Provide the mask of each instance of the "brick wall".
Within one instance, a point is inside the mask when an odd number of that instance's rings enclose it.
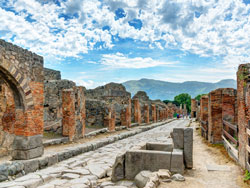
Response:
[[[222,89],[217,89],[209,93],[208,112],[208,138],[209,142],[214,143],[221,143],[222,141],[221,135],[222,135],[222,94]]]
[[[243,64],[239,66],[237,74],[237,96],[238,116],[238,127],[239,131],[238,135],[239,139],[239,149],[238,147],[239,155],[239,164],[244,168],[249,167],[247,166],[248,156],[247,146],[248,144],[248,137],[249,137],[246,131],[249,126],[249,120],[250,122],[249,113],[250,106],[249,103],[249,86],[250,68],[250,64]]]
[[[41,144],[41,142],[43,131],[43,99],[44,101],[43,93],[44,89],[43,82],[44,78],[43,63],[43,58],[33,53],[19,47],[6,42],[0,39],[0,73],[1,77],[9,86],[9,87],[13,93],[15,104],[15,113],[13,113],[13,109],[5,113],[4,118],[2,118],[2,123],[6,126],[3,131],[15,135],[15,139],[13,141],[14,146],[14,150],[20,152],[13,152],[13,158],[18,159],[23,159],[20,157],[24,156],[28,158],[37,156],[42,155],[43,151]],[[28,137],[34,137],[41,140],[32,146],[30,145],[26,146]],[[33,154],[36,148],[39,148],[39,152],[37,149],[36,155],[29,155],[30,150],[33,150]],[[28,148],[26,151],[21,150],[25,147]]]
[[[135,98],[137,99],[133,99],[134,107],[134,114],[135,122],[141,124],[141,110],[140,106],[139,99]]]

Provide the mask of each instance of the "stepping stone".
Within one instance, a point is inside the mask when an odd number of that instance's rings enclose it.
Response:
[[[210,171],[231,171],[231,167],[230,166],[220,165],[206,165],[207,170]]]

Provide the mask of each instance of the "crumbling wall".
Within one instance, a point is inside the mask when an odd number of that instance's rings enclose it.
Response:
[[[113,106],[115,113],[116,120],[115,123],[117,125],[121,125],[122,123],[121,118],[122,120],[121,116],[127,108],[128,113],[128,115],[131,107],[131,95],[130,93],[126,91],[125,87],[121,84],[114,83],[110,83],[103,86],[98,87],[94,89],[86,90],[85,94],[86,96],[86,102],[90,107],[90,101],[93,100],[102,101],[102,106],[101,108],[92,105],[91,111],[87,108],[86,114],[87,116],[87,122],[91,122],[93,123],[87,125],[100,125],[104,126],[104,119],[100,120],[102,115],[103,119],[108,112],[105,112],[108,107]],[[98,117],[98,122],[95,121],[92,114],[94,114],[95,112]]]
[[[152,102],[147,95],[147,93],[143,91],[139,91],[133,96],[133,100],[138,99],[140,106],[141,122],[145,123],[149,123],[147,122],[152,121],[152,118],[150,117],[152,113],[152,111],[151,106]]]
[[[44,83],[44,99],[45,97],[44,106],[44,130],[49,132],[53,132],[61,135],[62,133],[62,91],[65,89],[70,89],[74,87],[75,83],[71,81],[67,80],[45,80]],[[49,77],[52,78],[52,76]]]
[[[44,68],[44,80],[48,81],[49,80],[61,80],[61,75],[60,71],[55,70],[46,68]]]
[[[103,127],[104,125],[104,118],[108,115],[109,111],[108,110],[108,106],[105,101],[101,100],[93,99],[86,99],[86,126],[90,126],[88,127],[94,126]]]
[[[44,74],[43,67],[43,58],[33,53],[19,47],[6,42],[0,39],[0,74],[2,79],[8,86],[13,94],[15,105],[15,112],[13,114],[14,108],[10,111],[5,111],[5,112],[2,118],[2,123],[0,127],[5,125],[5,129],[2,128],[2,134],[15,136],[14,140],[11,144],[13,149],[12,156],[15,159],[27,159],[36,157],[42,155],[43,151],[42,141],[43,127],[43,87]],[[11,136],[5,136],[6,139],[11,138]],[[32,144],[29,144],[33,141],[36,141]]]

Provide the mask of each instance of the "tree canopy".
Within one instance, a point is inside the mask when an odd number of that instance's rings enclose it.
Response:
[[[174,101],[178,102],[180,104],[186,104],[188,112],[192,111],[191,110],[191,96],[187,93],[183,93],[181,94],[180,94],[176,96],[175,95]]]
[[[200,94],[196,96],[195,99],[199,101],[200,101],[201,97],[207,94]]]

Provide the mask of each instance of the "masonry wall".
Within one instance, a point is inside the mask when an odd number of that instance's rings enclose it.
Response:
[[[89,107],[90,106],[90,102],[91,100],[102,101],[101,103],[103,104],[101,108],[92,105],[91,109],[90,111],[87,107],[86,114],[86,121],[88,122],[92,122],[91,124],[87,123],[89,126],[94,125],[99,125],[104,126],[104,119],[105,115],[109,112],[106,112],[109,106],[113,106],[116,114],[115,115],[116,119],[115,123],[117,127],[118,126],[122,124],[121,117],[128,105],[131,105],[131,95],[130,93],[126,91],[125,87],[121,84],[114,83],[110,83],[103,86],[98,87],[94,89],[87,90],[85,91],[86,99],[86,105],[87,103]],[[98,117],[95,122],[93,116],[95,112]],[[100,117],[103,116],[103,118]]]
[[[52,132],[57,134],[62,135],[62,91],[65,89],[71,89],[75,87],[75,83],[71,81],[67,80],[45,80],[44,83],[44,95],[45,99],[44,104],[44,131],[48,132]],[[51,78],[53,79],[57,77],[53,75],[54,75],[52,71],[50,69],[50,73],[52,72],[52,76],[49,77],[47,72],[47,78]]]
[[[218,89],[209,93],[208,112],[208,141],[212,143],[221,143],[222,141],[221,134],[222,136],[222,125],[223,127],[222,120],[222,89]]]
[[[239,149],[238,147],[239,155],[239,164],[244,168],[250,169],[249,162],[250,164],[249,157],[249,153],[247,149],[248,147],[249,141],[249,136],[247,133],[247,129],[249,128],[250,116],[249,112],[250,106],[249,102],[250,100],[249,94],[250,90],[249,88],[250,82],[249,77],[250,79],[250,64],[243,64],[239,66],[237,74],[237,95],[238,115],[238,126],[239,134],[238,132],[239,142]]]
[[[15,113],[11,112],[6,112],[2,119],[2,123],[6,128],[3,132],[5,134],[16,135],[12,145],[14,150],[12,154],[13,159],[33,158],[42,154],[43,150],[41,143],[43,131],[43,99],[44,101],[43,93],[44,87],[43,82],[44,78],[43,63],[43,58],[33,53],[19,47],[6,42],[0,39],[0,74],[2,78],[11,90],[13,94],[15,103]],[[36,144],[27,146],[26,139],[34,139],[40,140]],[[25,146],[27,151],[22,150]],[[12,126],[12,128],[7,128],[8,126]]]

